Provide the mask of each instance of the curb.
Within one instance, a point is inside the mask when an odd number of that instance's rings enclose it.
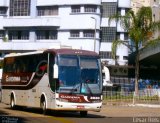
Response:
[[[143,107],[156,108],[160,108],[160,105],[156,105],[146,104],[132,104],[128,106],[136,106]]]

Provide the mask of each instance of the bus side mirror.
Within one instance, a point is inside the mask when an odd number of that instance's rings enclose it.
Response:
[[[53,69],[53,73],[54,71],[53,77],[54,79],[58,79],[58,65],[56,64],[54,64]]]

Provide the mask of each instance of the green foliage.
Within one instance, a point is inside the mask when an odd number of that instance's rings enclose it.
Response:
[[[113,41],[112,46],[112,57],[115,59],[117,48],[120,45],[124,45],[131,49],[130,50],[130,51],[134,51],[136,55],[135,64],[135,78],[136,82],[135,87],[136,94],[138,91],[138,87],[139,71],[139,51],[143,44],[143,48],[145,48],[151,45],[154,45],[160,41],[159,38],[160,40],[159,36],[157,39],[151,40],[151,38],[153,35],[155,31],[160,30],[160,21],[156,22],[152,20],[152,11],[151,7],[142,7],[137,11],[139,12],[135,13],[131,10],[130,10],[123,16],[122,16],[118,14],[114,15],[109,18],[109,24],[113,21],[120,22],[121,26],[125,29],[124,30],[128,32],[131,43],[125,41]],[[131,44],[133,45],[131,47],[130,43]]]
[[[160,21],[156,22],[152,21],[152,11],[150,7],[143,7],[139,9],[139,10],[136,14],[131,10],[128,11],[125,16],[122,16],[118,14],[114,15],[109,18],[109,24],[113,21],[120,22],[121,26],[128,32],[130,40],[134,45],[132,47],[127,44],[129,43],[127,42],[121,41],[122,43],[119,43],[119,45],[123,43],[124,44],[129,46],[127,47],[132,48],[133,48],[137,50],[140,48],[141,44],[146,45],[142,47],[148,46],[148,43],[151,38],[153,35],[155,31],[160,30]],[[115,46],[116,43],[117,45],[117,41],[114,41],[113,44],[113,48],[117,48]],[[154,42],[153,39],[152,42]],[[113,52],[115,51],[114,49]],[[144,43],[145,42],[147,43]]]
[[[157,100],[158,102],[159,98],[158,95],[154,95],[152,96],[141,96],[135,97],[136,99],[141,100],[146,100],[150,101]]]
[[[5,35],[2,40],[5,42],[9,41],[8,40],[8,39]]]
[[[115,94],[117,95],[112,95],[104,97],[105,100],[112,100],[113,102],[113,100],[117,101],[124,100],[132,100],[133,98],[133,94],[123,95],[120,93]]]

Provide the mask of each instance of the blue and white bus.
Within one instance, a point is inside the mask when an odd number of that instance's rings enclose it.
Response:
[[[102,104],[102,89],[103,85],[102,81],[101,64],[98,54],[94,52],[82,50],[64,49],[48,49],[48,50],[17,54],[13,54],[5,56],[4,59],[2,79],[2,102],[6,103],[11,105],[11,108],[15,108],[17,106],[25,106],[30,107],[41,108],[44,115],[48,109],[56,110],[69,111],[79,111],[81,116],[86,116],[88,111],[100,111]]]

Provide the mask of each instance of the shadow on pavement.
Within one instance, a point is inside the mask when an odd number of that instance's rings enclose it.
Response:
[[[82,118],[81,115],[80,117],[80,113],[75,111],[76,112],[73,112],[69,111],[71,112],[67,111],[69,112],[65,111],[51,111],[53,110],[49,111],[47,115],[61,117],[69,117],[78,118]],[[104,118],[106,117],[101,115],[95,114],[91,114],[93,113],[89,111],[87,116],[86,117],[82,117],[85,118]]]
[[[80,115],[80,113],[75,111],[61,111],[47,110],[47,112],[46,116],[50,116],[63,117],[67,117],[78,118],[82,118]],[[43,116],[41,109],[34,108],[24,107],[16,107],[16,109],[15,110],[27,112],[32,113],[38,114],[42,114]],[[107,116],[105,116],[94,114],[93,115],[91,111],[89,111],[87,116],[83,118],[104,118]],[[11,110],[13,109],[10,108],[6,108]]]
[[[2,110],[0,110],[0,116],[4,115],[8,115],[10,114]]]

